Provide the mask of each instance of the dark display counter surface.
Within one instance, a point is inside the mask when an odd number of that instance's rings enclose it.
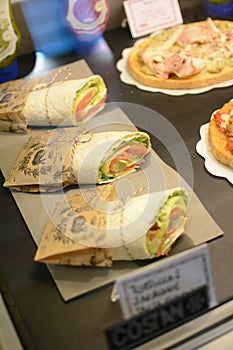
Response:
[[[24,348],[29,349],[49,350],[76,349],[107,349],[107,345],[104,332],[106,327],[123,320],[118,302],[114,304],[110,302],[110,296],[112,289],[112,285],[106,286],[68,302],[63,301],[45,265],[33,261],[36,250],[36,246],[9,190],[1,186],[0,190],[1,194],[0,199],[1,206],[0,217],[1,223],[0,246],[0,289]],[[225,179],[209,174],[205,168],[203,159],[195,150],[199,137],[199,127],[209,121],[211,113],[233,97],[232,87],[216,89],[196,95],[171,96],[161,93],[154,93],[140,90],[132,85],[127,85],[121,82],[119,73],[116,67],[116,62],[120,59],[122,50],[133,45],[134,41],[131,37],[128,28],[108,31],[105,36],[107,44],[103,52],[92,55],[81,56],[77,54],[68,55],[55,59],[48,58],[49,65],[57,66],[69,63],[81,58],[85,59],[93,72],[102,75],[107,85],[110,98],[114,102],[136,103],[154,110],[158,112],[174,125],[184,141],[189,152],[192,161],[194,177],[194,190],[205,207],[225,234],[221,237],[209,243],[215,287],[220,304],[233,298],[233,281],[232,277],[233,261],[232,257],[233,245],[233,217],[232,213],[233,203],[233,193],[232,184]],[[21,76],[27,74],[33,60],[32,56],[20,57]],[[158,147],[156,151],[167,162],[166,155],[162,147]],[[5,179],[1,175],[1,185]]]

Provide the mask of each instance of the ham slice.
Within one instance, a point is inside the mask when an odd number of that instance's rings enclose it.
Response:
[[[190,26],[185,29],[178,38],[177,42],[180,46],[184,47],[190,44],[194,44],[197,43],[199,44],[204,43],[213,42],[214,38],[220,36],[220,32],[219,31],[210,18],[208,18],[206,22],[199,25]]]
[[[201,60],[194,57],[189,56],[185,56],[184,54],[175,53],[173,54],[168,54],[161,60],[152,59],[150,63],[150,67],[154,74],[156,76],[161,79],[168,79],[171,74],[184,78],[195,74],[199,72],[204,68],[204,64]]]
[[[201,71],[204,67],[205,65],[203,61],[194,57],[187,57],[184,62],[182,66],[176,74],[178,77],[183,78],[194,75]]]
[[[211,18],[207,18],[207,20],[185,26],[185,25],[176,27],[168,39],[164,43],[157,47],[153,43],[147,47],[141,56],[146,66],[149,67],[154,76],[162,80],[166,80],[170,77],[175,76],[181,78],[186,78],[199,73],[205,68],[210,72],[217,72],[222,70],[221,61],[221,57],[225,58],[233,56],[233,46],[232,41],[233,35],[233,31],[220,31]],[[218,64],[213,66],[212,61],[214,62],[215,58],[218,60]],[[204,59],[208,56],[211,59]]]

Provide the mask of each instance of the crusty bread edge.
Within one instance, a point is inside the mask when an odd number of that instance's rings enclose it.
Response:
[[[209,145],[210,143],[211,150],[214,156],[218,161],[227,166],[233,169],[233,155],[227,148],[227,138],[225,134],[220,131],[216,124],[214,119],[212,119],[209,124],[208,133]]]

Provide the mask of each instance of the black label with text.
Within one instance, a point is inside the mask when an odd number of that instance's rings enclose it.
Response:
[[[106,334],[110,350],[126,350],[131,349],[153,339],[158,336],[198,316],[208,310],[209,306],[207,286],[203,286],[189,293],[187,293],[178,298],[176,298],[161,306],[152,310],[147,311],[106,329]]]

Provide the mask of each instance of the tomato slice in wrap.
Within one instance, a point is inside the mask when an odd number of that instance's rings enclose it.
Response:
[[[72,173],[75,180],[79,184],[92,184],[96,183],[101,184],[111,182],[130,173],[135,171],[143,161],[144,157],[150,152],[151,147],[150,138],[147,133],[138,131],[115,131],[110,131],[92,133],[87,133],[87,135],[79,135],[79,142],[73,145],[67,155],[67,162],[72,163]]]
[[[156,257],[168,254],[177,238],[182,234],[184,230],[184,226],[186,222],[187,200],[187,195],[182,191],[177,191],[168,197],[164,204],[160,210],[156,221],[150,229],[147,234],[147,248],[150,254]]]
[[[126,174],[136,170],[144,161],[144,158],[150,149],[150,142],[147,134],[142,133],[138,136],[131,140],[124,142],[120,145],[112,152],[111,156],[104,160],[100,167],[99,171],[99,175],[102,180],[113,179],[120,176],[126,175]]]
[[[106,100],[107,92],[105,85],[103,81],[100,77],[94,75],[94,78],[89,81],[79,90],[77,92],[73,102],[73,112],[75,116],[76,122],[80,123],[90,118],[103,108],[104,104]]]
[[[147,149],[146,145],[134,143],[135,144],[132,144],[121,153],[111,160],[110,164],[109,165],[109,173],[112,174],[116,174],[120,172],[134,169],[140,164],[141,164],[143,158],[146,154],[147,153]]]

